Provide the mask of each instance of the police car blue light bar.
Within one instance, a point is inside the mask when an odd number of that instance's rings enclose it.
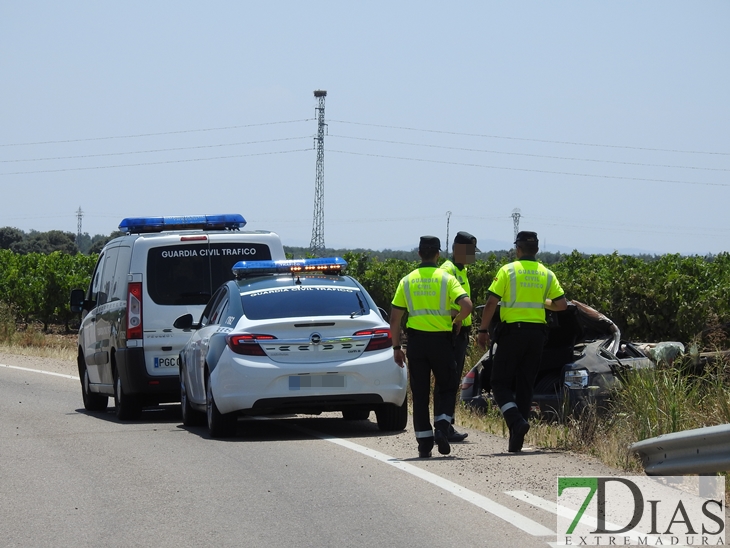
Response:
[[[122,232],[133,233],[139,233],[160,232],[166,230],[187,230],[191,229],[214,230],[234,230],[242,228],[247,223],[241,214],[218,214],[212,215],[170,216],[126,218],[121,221],[119,228]]]
[[[258,261],[240,261],[233,266],[232,270],[236,279],[258,274],[303,273],[313,272],[338,273],[345,269],[347,262],[343,259],[339,257],[334,257],[330,258],[302,259],[273,261],[274,260]]]

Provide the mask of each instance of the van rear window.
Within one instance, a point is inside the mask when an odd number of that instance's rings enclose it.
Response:
[[[156,304],[163,305],[205,305],[215,290],[226,281],[233,279],[232,267],[236,262],[244,260],[271,260],[270,248],[266,244],[230,243],[196,243],[152,248],[148,252],[146,280],[148,294]]]
[[[350,287],[339,287],[335,285],[293,285],[295,286],[272,287],[246,292],[241,294],[244,313],[247,318],[253,320],[305,317],[330,316],[344,316],[362,313],[367,314],[369,310],[366,300],[362,297],[358,288]]]

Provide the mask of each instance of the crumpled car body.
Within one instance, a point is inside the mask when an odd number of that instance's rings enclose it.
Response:
[[[532,407],[534,414],[542,418],[559,419],[582,413],[585,409],[605,410],[614,389],[620,386],[622,374],[631,369],[655,367],[654,362],[635,344],[621,338],[620,330],[609,318],[589,306],[577,301],[569,301],[567,310],[559,312],[549,312],[549,336],[543,351],[542,359],[535,382]],[[485,410],[491,400],[491,363],[496,344],[489,349],[463,379],[461,387],[461,401],[473,408]]]

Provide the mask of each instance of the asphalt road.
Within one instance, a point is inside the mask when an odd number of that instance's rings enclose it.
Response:
[[[111,412],[91,413],[84,411],[73,363],[0,354],[0,496],[1,546],[111,546],[289,546],[294,547],[363,546],[434,547],[459,546],[544,546],[555,541],[556,517],[548,505],[555,502],[556,475],[617,475],[621,473],[587,459],[559,452],[528,451],[520,455],[509,455],[505,439],[471,430],[468,443],[453,446],[452,456],[418,460],[411,426],[402,434],[381,435],[373,421],[345,422],[336,415],[240,421],[237,437],[224,441],[208,439],[205,428],[182,428],[177,405],[143,412],[143,420],[121,424]]]

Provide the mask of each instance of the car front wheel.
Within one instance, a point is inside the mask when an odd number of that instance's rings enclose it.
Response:
[[[406,428],[408,416],[407,396],[402,405],[388,404],[382,404],[376,411],[376,417],[378,426],[381,431],[401,431]]]
[[[182,421],[185,426],[198,426],[205,423],[205,414],[193,408],[192,407],[188,398],[184,377],[184,372],[181,367],[179,377],[180,381],[181,411]]]
[[[222,414],[217,407],[214,400],[210,379],[210,376],[207,372],[205,381],[206,387],[206,399],[207,421],[208,429],[212,438],[222,438],[234,436],[237,426],[237,417],[234,413]]]

